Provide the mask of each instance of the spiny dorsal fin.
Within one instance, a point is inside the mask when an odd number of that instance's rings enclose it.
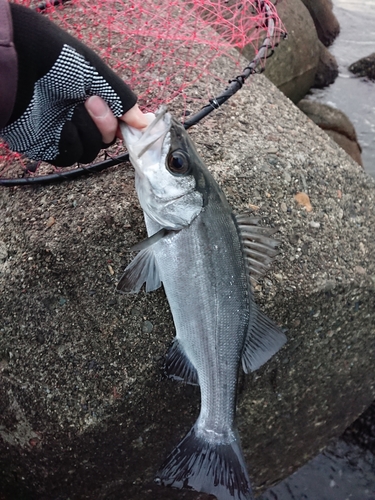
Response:
[[[262,227],[258,225],[259,219],[245,214],[239,214],[235,216],[236,223],[243,247],[244,260],[250,275],[250,280],[252,284],[259,278],[263,276],[269,269],[275,257],[278,253],[277,249],[279,242],[272,237],[278,230],[277,228]]]
[[[116,287],[118,291],[129,293],[138,293],[145,282],[146,284],[146,292],[155,290],[161,286],[161,281],[160,279],[156,261],[152,247],[148,247],[140,251],[127,267],[124,272],[124,273]]]

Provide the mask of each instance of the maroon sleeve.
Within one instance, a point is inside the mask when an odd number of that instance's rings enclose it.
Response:
[[[17,56],[13,41],[13,27],[8,0],[0,0],[0,128],[3,128],[7,123],[11,115],[15,102],[17,86]]]

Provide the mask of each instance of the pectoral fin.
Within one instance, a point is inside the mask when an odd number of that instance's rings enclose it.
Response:
[[[138,293],[145,282],[146,284],[146,292],[155,290],[161,286],[161,282],[157,265],[154,253],[151,247],[147,247],[139,252],[132,262],[127,267],[117,286],[117,290],[128,293]]]
[[[285,335],[279,327],[269,318],[264,314],[253,304],[253,320],[250,325],[245,342],[242,357],[242,365],[245,373],[256,370],[270,359],[285,343],[287,339]]]
[[[162,239],[166,236],[171,233],[171,231],[164,228],[163,228],[151,236],[140,242],[136,244],[128,250],[131,251],[140,251],[150,247]]]

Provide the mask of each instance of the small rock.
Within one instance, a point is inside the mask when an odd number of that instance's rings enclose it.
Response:
[[[295,195],[295,199],[299,205],[300,205],[304,206],[307,212],[311,212],[313,209],[312,205],[311,205],[309,197],[306,193],[300,192]]]
[[[283,212],[287,212],[287,204],[286,206],[285,202],[283,202],[280,204],[280,208]]]
[[[291,182],[292,178],[289,172],[285,171],[284,174],[284,181],[289,184]]]
[[[311,221],[310,224],[309,222],[310,227],[318,229],[320,228],[320,222]]]
[[[54,224],[55,224],[56,221],[54,217],[50,216],[52,217],[49,217],[46,223],[47,228],[49,228]]]
[[[143,322],[142,327],[142,333],[151,333],[153,329],[153,324],[149,321],[147,320]]]
[[[270,146],[265,152],[268,154],[276,154],[278,152],[278,148],[273,146]]]
[[[366,269],[361,266],[355,266],[354,271],[355,269],[355,272],[362,275],[366,274]]]
[[[8,256],[8,253],[7,248],[5,242],[0,241],[0,262],[6,260]]]

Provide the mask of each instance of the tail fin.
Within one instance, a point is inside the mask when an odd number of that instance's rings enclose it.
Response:
[[[250,482],[238,440],[233,441],[229,444],[216,444],[208,441],[198,435],[194,425],[190,431],[165,461],[157,475],[155,481],[160,484],[176,488],[186,488],[214,495],[220,500],[253,500]]]

